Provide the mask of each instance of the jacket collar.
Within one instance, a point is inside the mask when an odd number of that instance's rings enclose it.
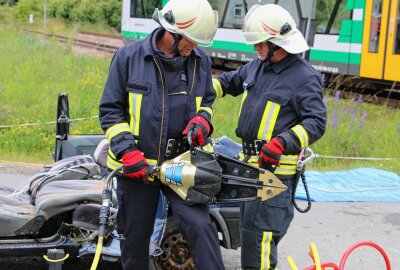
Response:
[[[280,62],[272,64],[271,67],[275,73],[279,73],[283,71],[283,70],[287,68],[299,58],[300,56],[296,54],[289,54],[284,58],[280,61]]]
[[[153,40],[153,36],[157,34],[159,30],[160,31],[165,31],[165,29],[161,27],[154,29],[143,41],[141,46],[144,52],[144,57],[151,56],[151,57],[155,57],[157,54],[155,51],[152,41]],[[194,48],[192,51],[191,55],[193,55],[193,53],[196,57],[201,58],[201,55],[198,48]]]

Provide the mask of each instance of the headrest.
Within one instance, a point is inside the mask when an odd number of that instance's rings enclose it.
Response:
[[[107,139],[103,139],[98,145],[94,153],[94,158],[97,164],[102,165],[100,166],[106,167],[107,165],[107,157],[109,148],[109,144]]]

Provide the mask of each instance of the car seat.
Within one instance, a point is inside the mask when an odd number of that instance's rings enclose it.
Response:
[[[73,210],[83,204],[101,204],[101,197],[104,185],[103,178],[100,167],[105,165],[104,160],[107,153],[104,149],[109,147],[102,141],[95,150],[94,158],[88,155],[80,155],[67,158],[46,166],[40,171],[28,180],[22,189],[15,189],[2,185],[0,187],[0,229],[0,237],[10,237],[27,235],[32,236],[37,235],[45,223],[51,218],[61,213]]]

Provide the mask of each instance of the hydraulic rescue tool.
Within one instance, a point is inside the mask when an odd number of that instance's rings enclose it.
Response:
[[[288,188],[271,172],[255,167],[243,162],[215,152],[207,152],[194,147],[191,141],[191,132],[189,132],[187,137],[190,150],[180,155],[173,159],[165,161],[160,166],[148,167],[148,173],[150,178],[156,176],[163,184],[168,186],[175,192],[188,204],[204,204],[230,202],[239,202],[256,200],[260,200],[264,201],[273,198]],[[100,210],[99,222],[100,224],[98,242],[91,270],[96,270],[101,255],[104,237],[110,229],[108,225],[109,221],[113,184],[113,176],[122,169],[119,167],[110,173],[105,182],[105,186],[102,197],[102,206]]]
[[[215,152],[207,152],[194,147],[191,142],[191,133],[187,137],[190,145],[190,150],[180,155],[173,159],[163,162],[161,166],[152,168],[149,173],[157,176],[163,184],[167,185],[179,195],[187,204],[202,204],[245,201],[250,201],[259,199],[263,201],[273,198],[288,188],[272,173],[240,161]]]

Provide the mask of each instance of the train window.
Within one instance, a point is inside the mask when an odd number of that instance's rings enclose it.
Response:
[[[142,18],[151,18],[155,8],[159,8],[160,9],[162,8],[161,4],[161,0],[131,0],[131,6],[130,15],[131,17]]]
[[[380,27],[381,23],[382,11],[382,0],[374,0],[373,3],[371,18],[370,35],[368,51],[371,53],[377,53],[379,48]]]
[[[318,0],[317,3],[317,27],[316,32],[326,34],[339,34],[342,23],[345,20],[351,20],[351,11],[346,9],[346,1],[338,0]]]
[[[255,4],[261,5],[274,3],[278,4],[288,10],[294,18],[297,24],[300,25],[300,20],[299,18],[300,14],[304,17],[314,19],[315,15],[315,0],[247,0],[208,0],[214,10],[218,11],[219,28],[227,28],[240,29],[243,27],[243,23],[245,15],[250,8]],[[301,12],[296,8],[298,3],[301,7]],[[336,0],[329,0],[334,1]]]
[[[243,5],[241,4],[235,4],[234,11],[234,16],[236,17],[240,17],[244,16],[242,14]]]
[[[395,44],[394,53],[396,54],[400,54],[400,2],[399,0],[398,6],[396,22],[396,29]]]

